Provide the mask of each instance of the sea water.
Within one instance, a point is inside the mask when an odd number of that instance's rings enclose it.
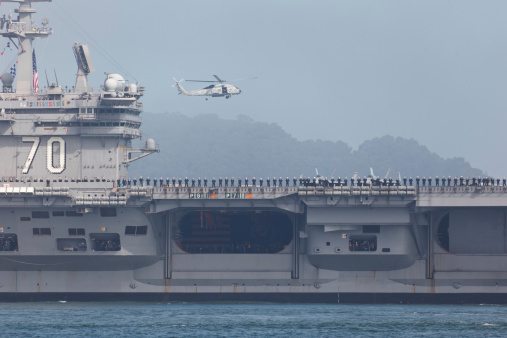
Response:
[[[125,302],[103,303],[59,302],[37,303],[0,303],[0,330],[2,337],[91,337],[96,336],[119,337],[225,337],[265,337],[269,336],[286,337],[426,337],[432,336],[449,337],[507,337],[507,306],[489,305],[361,305],[246,303],[137,303]]]

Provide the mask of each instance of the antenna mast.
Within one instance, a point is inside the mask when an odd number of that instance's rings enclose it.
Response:
[[[51,2],[51,0],[3,0],[3,2],[14,2],[19,3],[19,8],[15,10],[18,15],[17,20],[13,20],[12,15],[9,15],[5,28],[0,31],[0,35],[10,39],[19,39],[18,52],[18,60],[17,83],[16,93],[29,95],[33,90],[33,71],[32,66],[33,40],[37,38],[45,38],[52,34],[52,30],[47,27],[48,21],[46,17],[42,23],[42,27],[37,27],[32,20],[32,14],[38,12],[30,6],[32,2]]]

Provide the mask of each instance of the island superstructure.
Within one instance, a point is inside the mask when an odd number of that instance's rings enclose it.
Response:
[[[500,181],[449,181],[444,185],[413,184],[405,182],[320,182],[276,181],[196,182],[165,179],[132,178],[127,174],[130,162],[160,151],[152,139],[147,139],[144,148],[134,148],[132,141],[140,138],[143,86],[127,81],[119,74],[107,73],[101,90],[95,92],[88,84],[87,77],[94,69],[88,45],[77,43],[72,46],[77,64],[76,82],[70,91],[55,83],[42,89],[34,82],[33,40],[53,34],[45,19],[40,26],[35,24],[32,5],[51,1],[5,1],[19,3],[16,16],[3,19],[0,34],[18,48],[16,78],[3,73],[0,100],[0,169],[0,300],[249,300],[347,302],[479,302],[505,303],[507,299],[507,187]]]

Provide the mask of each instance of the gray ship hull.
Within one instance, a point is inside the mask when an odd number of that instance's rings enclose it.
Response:
[[[251,187],[220,188],[205,187],[108,187],[109,193],[125,194],[125,206],[111,206],[111,200],[84,201],[81,190],[77,185],[64,196],[59,196],[50,208],[34,207],[45,200],[37,192],[49,195],[62,188],[35,187],[33,196],[23,196],[24,204],[33,208],[3,209],[4,219],[11,219],[9,231],[18,235],[17,251],[1,251],[0,300],[67,300],[252,301],[358,303],[505,303],[507,299],[507,258],[506,217],[507,188],[502,186],[476,187]],[[58,247],[59,240],[71,238],[69,229],[85,229],[80,238],[86,242],[86,251]],[[99,247],[93,242],[99,234],[119,239],[119,247],[109,251]],[[51,235],[34,235],[33,228],[51,228]],[[81,216],[63,216],[76,208],[65,205],[80,205]],[[12,194],[5,193],[2,200],[12,200]],[[242,227],[242,235],[237,238],[237,225]],[[264,241],[258,241],[259,231]],[[265,244],[249,245],[255,241]]]

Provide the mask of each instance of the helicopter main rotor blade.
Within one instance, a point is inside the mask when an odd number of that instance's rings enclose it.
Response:
[[[224,80],[220,79],[217,75],[213,75],[213,78],[214,76],[217,80],[217,81],[221,83],[226,82],[226,80]]]
[[[245,78],[230,80],[227,82],[241,82],[248,81],[260,78],[258,77],[252,77],[250,78]]]
[[[191,82],[218,82],[220,81],[212,80],[186,80],[184,81]]]
[[[215,83],[224,83],[228,81],[226,80],[224,80],[217,76],[218,75],[212,75],[218,80],[186,80],[184,81],[191,82],[198,82]],[[250,78],[245,78],[233,80],[229,81],[231,82],[236,82],[253,80],[259,78],[257,77],[252,77]]]

